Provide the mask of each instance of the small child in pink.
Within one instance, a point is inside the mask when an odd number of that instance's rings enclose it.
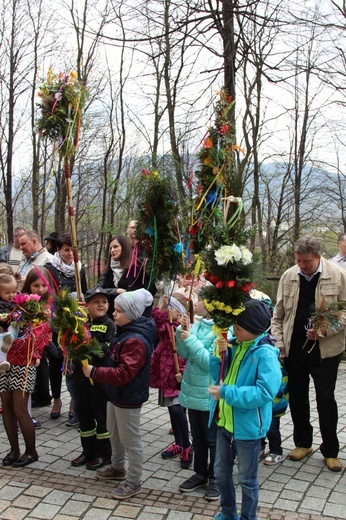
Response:
[[[156,323],[158,342],[151,357],[150,380],[150,387],[159,389],[159,405],[168,407],[173,433],[176,441],[161,453],[162,458],[169,459],[179,456],[182,469],[187,469],[192,464],[193,454],[193,448],[189,438],[189,434],[188,423],[185,410],[180,404],[178,398],[182,376],[187,361],[177,355],[179,363],[179,373],[176,372],[172,342],[172,332],[175,339],[175,332],[180,322],[181,317],[186,313],[187,305],[185,297],[179,293],[174,293],[171,297],[165,296],[160,307],[154,307],[152,311],[152,316]],[[168,304],[171,308],[172,329],[169,320]]]

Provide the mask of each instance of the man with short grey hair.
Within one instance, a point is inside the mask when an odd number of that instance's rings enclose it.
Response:
[[[288,456],[291,460],[298,461],[312,453],[313,430],[310,420],[309,389],[310,375],[314,382],[322,443],[320,449],[328,469],[332,471],[341,471],[342,467],[338,457],[339,447],[337,432],[338,411],[334,393],[338,369],[345,343],[345,329],[342,324],[337,328],[322,327],[317,331],[312,327],[310,319],[314,308],[338,300],[346,300],[346,271],[321,257],[321,245],[317,238],[310,236],[304,236],[297,241],[294,248],[296,265],[287,270],[280,279],[277,296],[277,300],[272,321],[271,331],[277,341],[277,345],[285,359],[285,365],[288,372],[290,409],[294,428],[293,435],[296,448]]]
[[[42,266],[51,261],[53,257],[42,244],[39,236],[37,232],[33,230],[29,230],[24,233],[19,239],[19,245],[24,255],[24,258],[21,263],[19,267],[19,272],[23,280],[33,265]]]
[[[339,253],[329,260],[344,269],[346,269],[346,233],[342,233],[338,235],[338,241]]]
[[[17,272],[20,264],[23,258],[23,254],[19,246],[19,238],[25,233],[25,229],[21,227],[16,227],[14,231],[13,241],[8,244],[0,249],[0,263],[7,263],[10,265],[14,272]]]

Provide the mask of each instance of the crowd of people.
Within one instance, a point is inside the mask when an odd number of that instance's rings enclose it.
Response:
[[[320,240],[310,236],[301,237],[294,246],[296,264],[285,272],[280,279],[275,309],[268,297],[259,291],[253,291],[226,338],[219,338],[203,300],[203,284],[196,289],[195,314],[189,315],[184,287],[161,297],[154,306],[155,284],[150,284],[145,269],[144,254],[138,247],[135,236],[136,221],[129,221],[127,236],[114,235],[109,242],[109,259],[96,287],[88,289],[83,267],[74,265],[70,233],[50,233],[44,247],[36,231],[16,228],[13,242],[0,250],[0,307],[1,311],[0,358],[0,389],[3,422],[11,449],[3,460],[3,466],[23,467],[38,460],[34,430],[40,426],[32,417],[32,408],[53,404],[49,415],[52,421],[60,417],[64,359],[56,330],[41,336],[40,346],[28,360],[18,354],[20,339],[9,321],[16,294],[39,295],[49,309],[56,294],[66,287],[77,299],[75,271],[79,270],[83,296],[80,304],[87,309],[89,333],[102,345],[104,358],[93,357],[86,365],[77,360],[65,367],[67,387],[71,397],[68,426],[79,426],[81,450],[71,462],[72,466],[96,470],[96,479],[120,481],[112,496],[120,501],[140,493],[144,458],[140,429],[141,407],[148,399],[150,387],[158,389],[158,404],[168,408],[174,442],[160,454],[163,459],[179,458],[182,470],[193,466],[193,474],[181,483],[179,490],[185,494],[203,486],[207,501],[220,501],[220,511],[213,516],[214,520],[256,520],[259,462],[272,466],[283,461],[280,431],[280,416],[285,413],[289,401],[295,447],[287,456],[297,462],[312,453],[313,431],[310,419],[309,392],[310,376],[314,382],[321,438],[320,450],[329,471],[341,471],[337,430],[338,412],[334,394],[339,364],[345,345],[345,330],[342,324],[329,328],[327,322],[316,330],[311,322],[311,308],[336,301],[346,301],[346,233],[338,237],[339,254],[328,262],[322,255]],[[237,479],[242,491],[240,514],[237,504],[233,470],[237,463]],[[25,450],[21,455],[18,435],[18,424],[24,438]],[[266,437],[270,448],[266,454]]]

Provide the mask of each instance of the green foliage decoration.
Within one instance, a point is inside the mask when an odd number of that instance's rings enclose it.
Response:
[[[147,259],[146,269],[150,277],[150,283],[156,280],[169,279],[183,271],[183,246],[181,242],[179,224],[178,210],[175,198],[172,180],[167,176],[162,175],[155,171],[151,172],[143,167],[141,176],[140,197],[138,202],[137,229],[137,235],[140,245],[140,249],[144,248]]]
[[[55,74],[51,68],[49,68],[46,80],[40,85],[38,95],[40,102],[36,104],[41,109],[41,114],[36,123],[39,134],[53,141],[58,141],[59,147],[59,151],[62,157],[69,158],[74,154],[78,146],[80,136],[82,115],[82,111],[88,96],[88,90],[82,82],[78,80],[76,71],[72,71],[68,74],[61,73]]]
[[[88,316],[86,311],[70,293],[67,289],[62,289],[54,300],[52,322],[52,328],[58,333],[58,343],[64,354],[65,362],[67,358],[73,361],[91,360],[93,356],[103,357],[104,354],[101,346],[97,340],[91,336],[90,332],[87,326]]]

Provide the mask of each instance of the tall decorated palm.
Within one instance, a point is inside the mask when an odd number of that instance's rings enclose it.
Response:
[[[180,226],[181,219],[179,215],[172,179],[155,171],[143,169],[141,177],[141,197],[138,203],[138,213],[137,236],[139,240],[139,248],[145,255],[146,269],[149,276],[149,286],[152,282],[163,281],[164,292],[168,297],[168,312],[175,370],[177,374],[180,372],[178,356],[175,346],[175,335],[170,305],[171,289],[171,282],[176,280],[177,276],[184,269],[183,246],[181,239]]]
[[[82,297],[80,276],[80,272],[78,268],[78,253],[77,236],[75,218],[72,195],[71,176],[71,159],[76,152],[80,138],[83,106],[84,107],[88,92],[84,84],[78,80],[77,74],[74,70],[67,74],[61,73],[55,74],[50,67],[46,80],[40,85],[38,95],[41,101],[37,104],[40,108],[40,116],[36,123],[39,132],[43,137],[47,137],[57,147],[58,152],[64,163],[64,171],[66,182],[66,188],[68,199],[68,209],[71,233],[75,270],[76,287],[78,298]]]
[[[205,306],[215,323],[216,331],[219,335],[224,335],[230,325],[234,323],[241,312],[245,310],[244,304],[254,286],[253,282],[257,268],[257,263],[247,247],[249,232],[244,232],[243,205],[242,198],[238,196],[241,187],[235,185],[236,173],[236,153],[242,153],[241,148],[235,144],[235,130],[230,122],[229,113],[234,103],[223,89],[215,109],[215,124],[208,131],[199,154],[200,166],[197,172],[197,194],[192,214],[192,219],[189,231],[190,247],[195,262],[202,262],[204,267],[204,276],[211,284],[204,288],[202,293]]]

